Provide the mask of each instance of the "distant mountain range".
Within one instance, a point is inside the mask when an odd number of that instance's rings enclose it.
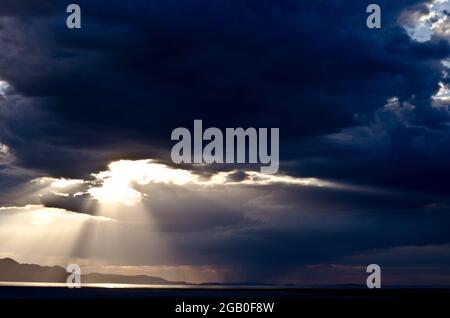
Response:
[[[36,282],[59,283],[65,283],[70,273],[67,273],[65,269],[59,266],[50,267],[33,264],[21,264],[10,258],[3,259],[0,259],[0,282]],[[189,283],[183,282],[178,282],[170,281],[157,277],[141,275],[135,276],[118,275],[112,274],[90,273],[81,276],[81,283],[100,283],[123,284],[137,284],[160,285],[189,285]]]

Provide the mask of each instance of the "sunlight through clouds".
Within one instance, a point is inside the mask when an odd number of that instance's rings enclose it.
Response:
[[[19,253],[24,256],[24,261],[58,255],[67,257],[70,256],[73,248],[79,239],[84,225],[90,223],[96,224],[101,223],[114,223],[114,220],[105,217],[93,216],[84,214],[76,213],[62,209],[45,207],[41,205],[29,205],[22,207],[0,207],[0,253]]]
[[[41,178],[34,181],[43,184],[49,184],[48,190],[63,190],[72,186],[83,185],[87,187],[85,192],[81,192],[81,194],[87,193],[94,199],[103,204],[123,204],[131,206],[139,203],[148,195],[135,188],[141,186],[160,183],[181,186],[195,185],[205,187],[226,185],[231,186],[267,186],[273,184],[283,184],[310,187],[323,187],[359,191],[363,188],[315,178],[302,178],[285,175],[269,175],[254,171],[244,171],[234,170],[226,172],[219,172],[212,175],[207,179],[188,170],[173,168],[150,159],[144,160],[122,160],[110,163],[107,170],[92,174],[94,180],[89,181],[47,178]],[[235,179],[235,175],[241,175],[240,179]]]
[[[150,160],[142,160],[134,161],[122,160],[109,164],[109,171],[105,171],[92,175],[98,180],[102,182],[101,187],[94,187],[88,190],[92,197],[103,203],[123,203],[127,205],[132,205],[141,201],[144,195],[131,187],[132,182],[142,185],[148,184],[152,182],[157,183],[169,183],[179,185],[183,185],[190,181],[193,177],[191,173],[187,171],[179,169],[173,169],[161,164],[154,163]]]
[[[304,186],[327,187],[338,187],[338,184],[313,178],[297,178],[289,176],[275,175],[268,175],[253,171],[242,173],[246,176],[240,181],[233,181],[232,176],[238,171],[220,172],[213,175],[208,180],[204,180],[199,176],[190,171],[186,170],[172,168],[163,164],[156,163],[149,159],[136,161],[124,160],[111,163],[108,170],[92,175],[103,184],[98,187],[89,188],[88,192],[92,197],[102,203],[122,203],[128,205],[133,205],[139,203],[146,195],[133,188],[132,184],[146,185],[152,183],[159,183],[172,184],[180,186],[188,184],[193,184],[203,186],[232,185],[267,185],[281,183]]]

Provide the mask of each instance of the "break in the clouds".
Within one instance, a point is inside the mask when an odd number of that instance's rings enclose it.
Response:
[[[148,266],[183,268],[199,273],[206,268],[216,271],[216,279],[307,282],[313,276],[314,283],[357,282],[366,263],[387,262],[392,270],[391,281],[407,283],[422,272],[421,282],[438,280],[422,267],[398,261],[414,254],[449,278],[449,266],[433,263],[450,243],[448,213],[450,190],[450,151],[448,1],[377,1],[382,9],[382,29],[366,29],[366,1],[256,1],[250,0],[192,1],[78,1],[83,13],[83,29],[67,30],[64,2],[20,0],[0,2],[0,202],[2,206],[0,235],[13,228],[29,233],[25,238],[11,233],[9,244],[0,245],[0,253],[31,261],[78,259],[97,264]],[[171,131],[177,127],[190,127],[196,118],[213,127],[280,127],[280,173],[272,176],[261,175],[255,167],[235,165],[175,165],[170,161]],[[51,227],[62,248],[58,251],[48,244],[27,258],[32,245]],[[80,227],[65,231],[66,219],[55,217],[71,215],[70,223]],[[46,222],[27,222],[39,216]]]
[[[401,21],[410,36],[415,40],[421,42],[425,42],[430,40],[434,37],[446,38],[450,38],[449,20],[450,4],[445,0],[432,0],[432,1],[421,3],[414,7],[409,8],[402,13],[401,17]]]

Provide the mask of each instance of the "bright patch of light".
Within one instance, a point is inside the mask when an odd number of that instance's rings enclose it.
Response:
[[[0,164],[6,164],[10,163],[11,159],[11,154],[10,150],[8,146],[2,143],[0,143]]]
[[[264,174],[259,172],[251,171],[246,172],[246,178],[242,180],[238,181],[229,181],[233,179],[231,177],[236,171],[229,172],[221,172],[215,175],[209,180],[204,182],[200,181],[196,182],[200,184],[211,185],[221,185],[225,184],[230,185],[260,185],[283,184],[297,185],[302,186],[325,187],[336,187],[338,184],[331,182],[322,180],[315,178],[299,178],[286,175],[274,175]]]
[[[83,180],[70,179],[58,179],[51,184],[52,187],[57,188],[64,188],[83,183]]]
[[[9,84],[5,81],[0,80],[0,94],[1,96],[5,96],[6,92],[9,87]]]
[[[425,42],[431,40],[432,36],[435,35],[446,38],[450,38],[450,20],[448,14],[450,10],[450,2],[447,0],[435,0],[426,4],[429,13],[424,13],[418,10],[411,9],[404,12],[401,17],[403,26],[411,38],[419,42]]]
[[[57,196],[64,197],[69,197],[69,194],[66,193],[52,192],[51,193]]]
[[[0,143],[0,156],[8,156],[10,154],[9,147],[7,145]]]
[[[445,59],[440,62],[445,66],[445,67],[450,69],[450,59]],[[448,77],[448,73],[446,73],[445,75],[444,73],[444,78]]]
[[[82,184],[86,181],[78,179],[53,178],[49,177],[42,177],[44,178],[40,178],[32,180],[32,182],[35,182],[41,184],[50,184],[50,187],[60,189],[62,189],[77,185]]]
[[[404,10],[399,18],[399,22],[404,27],[411,39],[421,42],[425,42],[430,41],[434,36],[438,39],[445,39],[450,42],[450,0],[433,0],[426,3],[426,10],[420,7],[414,7]],[[448,107],[450,104],[450,91],[447,85],[439,83],[440,88],[436,94],[432,96],[432,105],[435,107]],[[442,65],[448,70],[443,70],[442,76],[445,80],[449,77],[448,69],[450,69],[450,58],[441,60]]]
[[[383,108],[387,111],[389,111],[398,115],[400,115],[405,112],[414,110],[415,106],[408,101],[400,101],[398,97],[394,96],[387,99],[386,103]]]
[[[388,98],[386,104],[384,106],[385,108],[390,109],[400,107],[400,102],[398,97],[395,96],[393,97]]]
[[[439,89],[436,93],[436,94],[432,96],[433,104],[433,106],[438,107],[445,107],[449,105],[450,105],[450,90],[448,86],[441,82],[439,84]]]
[[[124,179],[112,178],[104,181],[102,187],[95,187],[88,190],[88,192],[91,196],[97,200],[102,203],[122,203],[128,205],[133,205],[140,202],[143,198],[143,194],[131,188],[130,185],[131,181],[125,181]]]
[[[43,225],[47,224],[51,222],[53,217],[54,217],[55,212],[54,211],[42,209],[42,210],[33,211],[31,214],[32,214],[32,224],[37,225]]]
[[[306,186],[314,186],[319,187],[332,186],[332,183],[320,180],[316,178],[297,178],[289,176],[267,175],[263,175],[259,173],[255,172],[250,172],[251,182],[249,183],[266,185],[276,183],[280,183],[297,185]]]
[[[162,164],[155,163],[150,160],[140,160],[136,161],[123,160],[112,163],[108,166],[109,170],[92,175],[98,180],[102,182],[102,186],[89,189],[88,191],[94,198],[103,203],[121,203],[131,205],[135,204],[141,201],[144,195],[131,187],[133,183],[144,185],[151,183],[161,183],[181,185],[188,183],[195,177],[189,171],[178,169],[174,169]]]

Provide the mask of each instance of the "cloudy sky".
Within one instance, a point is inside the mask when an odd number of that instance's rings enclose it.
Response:
[[[245,281],[312,284],[365,283],[367,264],[381,264],[385,284],[450,284],[450,16],[450,2],[414,0],[377,1],[382,10],[382,29],[367,29],[366,22],[368,1],[233,0],[157,1],[77,1],[82,11],[82,29],[71,30],[66,27],[66,6],[71,2],[44,0],[1,0],[0,5],[0,257],[12,257],[21,262],[64,265],[76,261],[86,271],[152,275],[195,282],[216,281],[226,282]],[[192,128],[194,119],[202,119],[205,127],[272,127],[280,129],[280,171],[275,175],[262,175],[258,167],[246,165],[175,165],[170,158],[172,130],[178,127]]]

